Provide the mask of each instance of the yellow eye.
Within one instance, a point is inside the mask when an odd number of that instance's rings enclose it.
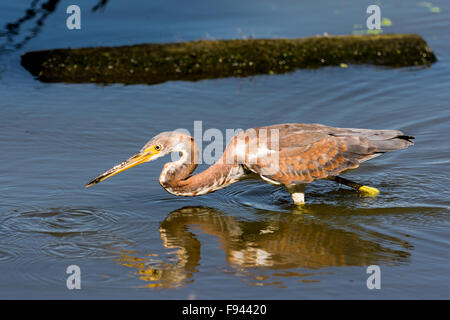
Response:
[[[161,150],[161,146],[159,145],[157,145],[154,147],[156,151],[160,151]]]

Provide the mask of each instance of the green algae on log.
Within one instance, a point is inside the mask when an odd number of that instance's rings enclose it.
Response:
[[[229,77],[242,77],[260,74],[279,74],[293,71],[299,68],[316,68],[324,66],[336,66],[350,64],[369,64],[392,67],[402,67],[422,65],[429,65],[436,61],[436,57],[422,37],[415,34],[392,34],[382,35],[321,36],[295,39],[266,39],[199,41],[164,44],[145,44],[128,46],[70,49],[59,49],[29,52],[22,55],[22,64],[29,72],[44,82],[92,83],[154,84],[172,80],[196,80]]]

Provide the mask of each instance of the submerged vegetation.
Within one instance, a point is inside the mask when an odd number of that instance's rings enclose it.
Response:
[[[22,56],[22,65],[30,72],[45,82],[92,83],[156,84],[171,80],[195,80],[228,77],[242,77],[260,74],[279,74],[293,71],[300,68],[318,68],[324,66],[346,66],[350,64],[369,64],[392,67],[402,67],[422,65],[429,65],[437,60],[435,55],[421,36],[413,34],[394,34],[386,35],[321,36],[295,39],[264,39],[199,41],[162,44],[145,44],[129,46],[68,49],[59,49],[29,52]]]

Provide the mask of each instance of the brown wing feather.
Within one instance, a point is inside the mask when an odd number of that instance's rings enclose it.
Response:
[[[255,163],[245,163],[245,167],[265,178],[286,185],[292,184],[307,183],[330,176],[335,176],[346,170],[357,168],[360,163],[379,155],[385,152],[405,148],[413,143],[405,139],[403,133],[396,130],[380,130],[336,128],[313,124],[285,124],[254,129],[279,129],[278,170],[273,170],[273,158],[259,157]]]

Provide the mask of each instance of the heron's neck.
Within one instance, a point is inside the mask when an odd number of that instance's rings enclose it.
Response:
[[[160,184],[170,193],[181,196],[194,196],[201,195],[215,191],[239,180],[243,173],[243,168],[239,165],[216,163],[212,165],[207,169],[195,175],[191,175],[198,166],[199,150],[194,141],[183,144],[183,148],[178,150],[181,154],[181,158],[177,161],[165,164],[159,179]]]

